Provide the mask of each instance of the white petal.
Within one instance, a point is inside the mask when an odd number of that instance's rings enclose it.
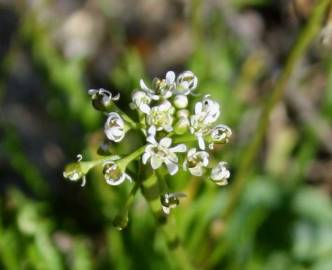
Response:
[[[193,148],[189,150],[187,155],[190,156],[194,154],[194,152],[195,154],[197,150],[195,149],[197,148]]]
[[[195,114],[197,115],[201,113],[202,112],[202,108],[203,108],[202,102],[197,102],[195,106]]]
[[[99,90],[95,89],[89,89],[88,92],[89,95],[93,95],[97,94]]]
[[[126,179],[126,175],[124,174],[122,174],[119,178],[115,180],[111,179],[106,180],[107,184],[114,186],[116,186],[122,184]]]
[[[186,152],[187,148],[185,144],[181,144],[177,145],[169,149],[173,152]]]
[[[208,158],[204,158],[202,164],[202,166],[207,167],[209,163],[209,159]]]
[[[154,149],[152,149],[156,146],[155,145],[149,144],[145,147],[145,152],[149,153],[151,153],[149,154],[154,153]]]
[[[201,176],[203,175],[203,171],[202,166],[196,166],[192,168],[189,168],[190,173],[195,176]]]
[[[166,160],[166,162],[165,162],[170,175],[175,175],[177,173],[178,169],[178,164],[176,163],[171,162]]]
[[[164,101],[163,103],[158,106],[158,109],[162,111],[166,111],[170,109],[171,107],[171,103],[168,101]]]
[[[164,130],[168,132],[169,132],[173,131],[173,127],[170,125],[166,125],[168,126],[164,126]]]
[[[148,136],[147,138],[147,142],[149,142],[149,143],[154,145],[158,143],[156,141],[154,137],[155,136]]]
[[[165,137],[161,139],[159,145],[163,147],[168,148],[170,147],[172,143],[172,139],[168,138],[169,137]]]
[[[124,132],[124,130],[120,128],[113,128],[112,131],[113,135],[117,137],[119,136],[123,136],[122,135]]]
[[[176,154],[172,152],[169,152],[169,154],[167,158],[167,160],[173,162],[174,163],[178,163],[178,158]]]
[[[172,71],[168,71],[166,74],[165,79],[167,84],[172,84],[175,80],[175,73]]]
[[[167,99],[171,97],[173,93],[171,91],[167,91],[164,95],[164,98]]]
[[[132,180],[131,176],[125,173],[126,174],[124,174],[126,179],[128,179],[131,183],[132,181]]]
[[[140,111],[141,111],[146,114],[149,114],[150,112],[150,108],[146,103],[145,105],[144,103],[139,106]]]
[[[143,164],[146,164],[148,160],[151,156],[150,153],[146,152],[145,152],[142,157],[142,160]]]
[[[151,158],[151,167],[154,169],[158,169],[162,164],[162,160],[158,157],[155,155],[154,154]]]
[[[203,137],[199,136],[197,137],[198,141],[199,147],[201,150],[205,150],[205,143]]]
[[[143,79],[140,80],[140,85],[141,89],[146,91],[149,92],[152,90],[148,88],[145,83]]]
[[[114,137],[113,141],[117,143],[121,141],[122,140],[124,136],[120,136],[122,137]]]
[[[153,125],[149,127],[148,132],[149,135],[154,137],[156,133],[156,127]]]
[[[105,129],[105,134],[108,139],[112,141],[114,141],[114,137],[112,131],[109,129]]]
[[[119,93],[111,98],[113,99],[111,100],[118,101],[120,98],[120,93]]]
[[[216,181],[214,182],[219,186],[224,186],[228,184],[228,180],[226,179],[222,179],[224,180]]]

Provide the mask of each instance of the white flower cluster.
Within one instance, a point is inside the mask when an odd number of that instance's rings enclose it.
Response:
[[[228,142],[232,134],[231,130],[228,126],[216,123],[220,115],[220,105],[208,95],[205,96],[195,104],[193,114],[189,109],[189,98],[197,88],[198,80],[192,71],[186,71],[176,76],[173,71],[168,71],[164,79],[155,78],[150,88],[142,79],[140,83],[140,89],[133,92],[131,108],[138,112],[139,122],[138,127],[145,134],[147,143],[142,154],[142,164],[150,163],[152,169],[155,170],[165,165],[170,175],[175,175],[181,165],[183,169],[195,176],[202,176],[206,173],[210,173],[210,179],[219,185],[225,185],[230,175],[225,162],[219,162],[216,166],[212,166],[208,150],[213,150],[215,144]],[[130,125],[120,112],[110,112],[104,127],[106,136],[109,140],[117,143],[123,140]],[[117,185],[130,178],[127,174],[116,166],[116,162],[107,163],[107,184]],[[105,94],[104,89],[100,90],[91,90],[91,95],[102,95],[101,100],[107,104],[111,101],[117,100],[118,96],[114,97],[110,94]],[[184,162],[179,165],[179,155],[183,155]],[[191,145],[196,142],[196,146]]]

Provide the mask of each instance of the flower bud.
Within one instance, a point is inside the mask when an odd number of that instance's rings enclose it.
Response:
[[[72,181],[77,181],[83,177],[85,175],[82,170],[80,162],[74,162],[76,163],[71,163],[66,166],[64,171],[63,174],[64,177]]]
[[[111,107],[113,101],[119,100],[120,96],[120,94],[115,95],[117,96],[112,96],[112,93],[102,88],[100,89],[91,89],[87,92],[91,95],[92,101],[92,103],[95,109],[106,112],[109,111],[110,111]]]
[[[180,109],[182,110],[178,110],[176,115],[178,116],[176,117],[182,118],[180,117],[189,118],[189,114],[190,114],[189,110],[185,109]]]
[[[160,201],[161,199],[162,208],[165,214],[169,214],[171,209],[176,207],[179,205],[180,201],[181,198],[186,197],[186,194],[184,193],[179,192],[175,193],[166,193],[161,196]]]
[[[109,161],[105,163],[103,169],[103,174],[107,184],[114,186],[122,184],[126,179],[127,179],[131,180],[130,176],[123,172],[117,164],[113,161]]]
[[[137,108],[142,112],[146,114],[147,114],[150,112],[150,108],[149,104],[151,103],[151,99],[145,92],[141,91],[137,91],[133,93],[132,98],[133,103],[136,108]]]
[[[188,129],[190,125],[189,119],[185,117],[180,117],[176,123],[174,127],[174,132],[179,135],[181,135],[189,131],[188,130]]]
[[[125,127],[123,119],[122,119],[118,113],[113,112],[109,114],[104,127],[104,131],[108,139],[115,142],[119,142],[120,141],[124,138],[125,134]]]
[[[226,167],[227,163],[225,162],[220,162],[211,170],[211,174],[210,176],[211,180],[217,184],[218,185],[223,186],[228,184],[228,179],[230,176],[230,172]]]
[[[188,100],[187,96],[183,95],[178,95],[176,96],[175,96],[174,100],[174,104],[176,108],[181,109],[186,108],[188,105]]]
[[[230,128],[228,126],[221,124],[213,128],[211,131],[209,141],[210,139],[211,143],[209,146],[210,149],[213,149],[214,143],[217,143],[224,144],[229,142],[231,135],[232,137],[232,132]]]
[[[205,151],[198,151],[194,148],[188,151],[186,160],[185,161],[183,165],[184,169],[185,170],[189,170],[190,173],[195,176],[202,176],[204,172],[204,168],[208,166],[209,162],[209,154]]]
[[[178,88],[178,92],[183,94],[186,95],[190,94],[192,91],[196,89],[198,82],[198,80],[194,73],[190,71],[185,71],[178,76],[177,81]]]

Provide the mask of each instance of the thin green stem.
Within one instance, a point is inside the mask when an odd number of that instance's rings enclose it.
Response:
[[[122,169],[125,169],[129,163],[130,163],[134,160],[138,158],[144,151],[146,146],[144,145],[137,149],[133,152],[127,156],[123,158],[119,161],[117,162],[118,166]]]
[[[69,175],[74,171],[80,172],[83,175],[85,175],[94,167],[104,163],[108,161],[111,161],[116,162],[121,171],[125,171],[129,163],[136,159],[143,153],[145,149],[145,145],[137,149],[133,152],[127,156],[121,159],[120,158],[120,157],[116,155],[112,155],[106,156],[100,159],[89,161],[76,161],[78,162],[68,164],[65,169],[64,174],[65,175]]]
[[[331,0],[319,0],[315,6],[309,21],[307,25],[297,40],[290,54],[283,70],[275,86],[272,90],[271,95],[263,107],[257,128],[252,140],[244,151],[239,166],[237,173],[234,180],[234,185],[230,197],[230,198],[222,217],[226,223],[234,211],[239,200],[241,193],[245,186],[248,174],[260,148],[269,124],[270,115],[274,107],[282,98],[287,88],[288,82],[300,60],[307,50],[310,44],[315,37],[320,28],[325,12]],[[224,255],[227,249],[225,248],[224,241],[218,245],[222,248],[214,249],[207,263],[207,269],[211,269]]]
[[[128,213],[134,201],[134,199],[136,195],[139,188],[140,184],[139,182],[136,182],[134,186],[130,192],[123,207],[115,217],[113,221],[113,226],[120,230],[124,229],[127,226],[128,222]]]
[[[193,142],[197,140],[197,139],[194,135],[190,134],[186,134],[186,135],[179,136],[175,138],[174,139],[174,143],[180,143]]]
[[[178,269],[190,270],[194,269],[190,261],[186,252],[181,244],[180,238],[178,236],[176,232],[176,227],[175,220],[171,216],[167,216],[163,211],[161,205],[160,197],[161,191],[156,174],[154,173],[144,181],[142,183],[141,189],[142,193],[146,200],[155,218],[160,229],[163,233],[166,239],[167,244],[171,253],[175,258],[178,265]]]

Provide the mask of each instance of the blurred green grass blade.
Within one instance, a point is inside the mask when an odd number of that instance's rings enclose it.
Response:
[[[73,254],[73,266],[69,269],[76,270],[90,270],[94,269],[91,251],[89,246],[85,240],[83,239],[76,239],[74,243]]]
[[[107,229],[107,245],[109,260],[111,264],[112,269],[116,269],[123,270],[132,269],[133,266],[130,259],[127,255],[126,248],[123,239],[123,233],[118,231],[115,228],[111,227]]]
[[[38,22],[37,17],[31,9],[29,12],[24,13],[24,18],[21,24],[21,36],[24,42],[29,45],[33,62],[41,71],[44,75],[45,86],[53,96],[58,96],[54,100],[57,112],[64,120],[79,121],[87,130],[91,130],[97,126],[99,117],[90,104],[88,95],[83,82],[83,69],[82,62],[63,59],[57,51],[52,42],[45,27]],[[63,101],[69,110],[69,114],[63,108]]]
[[[110,79],[115,85],[119,89],[125,91],[125,95],[129,96],[133,90],[139,88],[139,80],[144,77],[145,71],[143,63],[138,51],[133,48],[128,48],[121,57],[120,62],[112,71],[110,74]]]
[[[35,243],[40,257],[44,262],[45,266],[47,266],[47,269],[52,270],[60,270],[64,269],[62,262],[61,257],[50,237],[50,234],[46,231],[39,231],[35,236]]]
[[[4,137],[0,144],[6,151],[6,155],[12,167],[22,176],[26,183],[29,188],[37,195],[42,197],[46,197],[48,193],[48,188],[47,183],[41,174],[38,168],[28,160],[27,156],[24,152],[20,141],[18,136],[13,127],[8,126],[10,125],[3,124],[2,127],[4,130]]]
[[[6,268],[4,269],[17,270],[22,269],[22,263],[24,263],[24,252],[22,252],[22,246],[17,231],[12,228],[4,229],[5,228],[0,228],[0,259],[1,261],[0,266],[2,265]]]
[[[325,12],[329,5],[330,1],[328,0],[319,0],[315,6],[310,19],[297,40],[287,60],[283,70],[278,79],[268,99],[264,104],[259,122],[258,123],[257,129],[251,141],[243,152],[242,158],[234,181],[235,183],[233,187],[232,195],[225,211],[224,218],[227,219],[231,216],[235,208],[245,186],[248,178],[248,173],[259,151],[268,126],[271,112],[277,103],[282,99],[290,78],[299,62],[299,61],[307,50],[320,28]]]

